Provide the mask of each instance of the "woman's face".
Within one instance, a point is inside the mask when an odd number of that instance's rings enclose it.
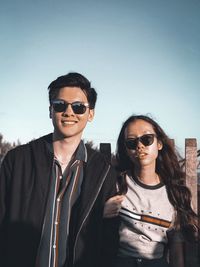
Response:
[[[155,169],[156,159],[158,155],[158,151],[162,149],[162,143],[157,139],[156,134],[151,124],[141,119],[139,119],[135,121],[130,123],[125,130],[125,139],[127,152],[132,162],[138,163],[142,167],[147,166],[151,166]]]

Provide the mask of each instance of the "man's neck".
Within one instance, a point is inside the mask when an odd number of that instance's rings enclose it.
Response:
[[[53,142],[53,146],[54,154],[58,161],[64,165],[66,165],[66,167],[71,160],[81,140],[80,138],[63,138],[65,139],[54,140]]]

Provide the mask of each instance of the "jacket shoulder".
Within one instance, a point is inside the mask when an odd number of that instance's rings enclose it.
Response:
[[[43,144],[45,144],[45,142],[50,142],[51,138],[51,134],[40,137],[40,138],[32,140],[29,142],[25,144],[23,144],[9,150],[5,156],[3,161],[15,159],[18,160],[22,157],[26,157],[32,150],[37,150],[35,151],[42,149]]]
[[[106,164],[110,164],[110,162],[106,156],[98,150],[96,149],[91,148],[89,145],[85,144],[87,150],[88,160],[88,161],[92,160],[97,161],[95,160],[99,161],[99,160],[105,163]]]

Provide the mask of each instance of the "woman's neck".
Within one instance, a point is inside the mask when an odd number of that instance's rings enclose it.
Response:
[[[149,185],[155,185],[160,183],[160,178],[158,174],[156,173],[154,169],[153,170],[146,168],[144,169],[143,169],[136,173],[136,176],[138,180],[144,184]]]

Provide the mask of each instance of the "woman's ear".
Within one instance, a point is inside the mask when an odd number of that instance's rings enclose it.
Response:
[[[162,142],[159,140],[158,141],[158,150],[162,150],[163,146]]]

